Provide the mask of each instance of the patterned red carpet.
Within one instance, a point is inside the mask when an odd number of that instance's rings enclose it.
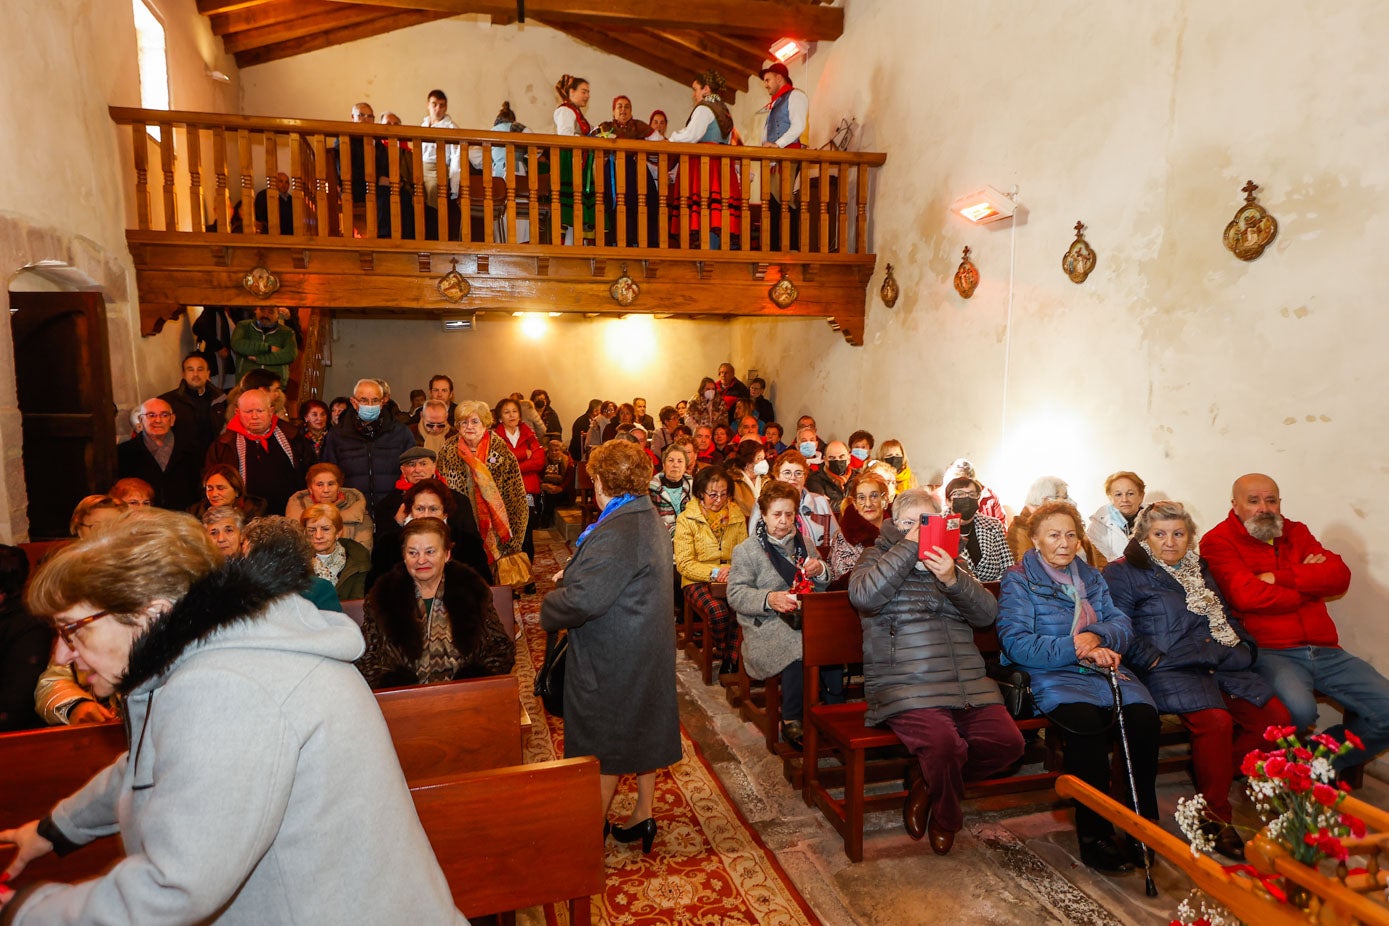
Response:
[[[692,740],[682,730],[683,760],[658,775],[654,810],[659,829],[653,852],[644,857],[638,844],[622,845],[610,839],[606,842],[606,891],[594,904],[594,922],[614,926],[642,926],[673,923],[694,926],[735,926],[739,924],[815,924],[819,922],[774,857],[739,812]],[[545,761],[563,756],[563,720],[548,716],[532,693],[535,668],[543,658],[544,636],[538,621],[541,596],[554,585],[549,579],[570,555],[556,535],[540,531],[536,536],[535,574],[540,595],[522,597],[516,614],[524,632],[524,645],[518,645],[517,670],[524,704],[533,722],[525,753],[526,762]],[[635,783],[630,777],[621,783],[611,818],[620,819],[633,807]]]

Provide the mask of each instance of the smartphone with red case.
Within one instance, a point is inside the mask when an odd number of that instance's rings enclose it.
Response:
[[[924,560],[926,552],[931,552],[937,547],[943,548],[952,559],[959,556],[960,516],[954,512],[942,515],[921,514],[920,519],[920,526],[918,546],[919,558]]]

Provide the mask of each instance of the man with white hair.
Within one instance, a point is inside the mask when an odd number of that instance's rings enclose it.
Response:
[[[283,513],[290,497],[305,486],[308,467],[314,462],[313,446],[293,425],[278,417],[271,406],[271,394],[266,389],[255,388],[244,391],[237,399],[236,412],[224,431],[209,448],[204,468],[217,464],[228,464],[241,475],[247,494],[265,498],[267,513]]]
[[[377,503],[394,488],[397,480],[401,454],[416,445],[414,437],[408,428],[383,411],[390,397],[389,387],[380,379],[362,378],[355,384],[351,398],[351,408],[344,411],[337,425],[332,428],[324,439],[321,455],[322,462],[335,463],[344,473],[344,485],[359,490],[366,496],[369,509],[374,509]]]
[[[151,398],[141,405],[139,415],[141,432],[117,446],[117,478],[138,478],[149,484],[154,490],[153,505],[173,510],[183,510],[198,501],[202,461],[193,440],[179,440],[173,431],[175,415],[170,404],[161,398]]]
[[[1333,697],[1352,718],[1326,731],[1334,736],[1357,737],[1362,745],[1332,761],[1338,770],[1367,761],[1389,746],[1389,681],[1367,662],[1343,650],[1325,601],[1345,594],[1352,574],[1341,557],[1323,546],[1304,524],[1282,517],[1279,487],[1269,476],[1251,472],[1234,481],[1230,515],[1203,536],[1200,549],[1233,613],[1246,627],[1260,647],[1254,669],[1273,685],[1297,726],[1305,731],[1315,726],[1318,714],[1316,692]]]

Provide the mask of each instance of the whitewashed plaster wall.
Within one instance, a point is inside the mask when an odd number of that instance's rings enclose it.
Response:
[[[1355,576],[1349,595],[1331,606],[1347,646],[1389,671],[1389,638],[1380,630],[1389,599],[1389,477],[1382,389],[1389,324],[1383,309],[1389,128],[1389,7],[1377,3],[1314,8],[1294,0],[1123,4],[1071,0],[1060,7],[1000,0],[963,4],[935,0],[848,3],[846,35],[811,58],[813,118],[855,113],[864,127],[863,148],[889,153],[878,179],[871,229],[880,267],[892,261],[904,295],[892,311],[869,296],[866,346],[854,349],[820,323],[735,321],[734,360],[779,380],[781,417],[807,409],[839,435],[858,425],[903,440],[920,474],[935,477],[952,457],[968,455],[1011,507],[1019,507],[1031,479],[1050,472],[1065,477],[1086,514],[1103,503],[1102,477],[1119,468],[1140,472],[1152,491],[1189,502],[1203,530],[1226,517],[1232,478],[1247,471],[1267,471],[1282,485],[1285,509],[1346,558]],[[1281,228],[1276,241],[1258,261],[1241,263],[1219,241],[1251,177]],[[947,213],[951,200],[985,184],[1018,189],[1026,220],[976,228]],[[1079,219],[1100,259],[1085,285],[1071,284],[1059,267]],[[983,277],[977,293],[965,302],[950,285],[966,244]]]
[[[503,100],[509,100],[519,119],[537,132],[553,130],[552,114],[558,102],[553,86],[564,72],[588,78],[593,96],[585,113],[594,125],[610,118],[612,97],[624,93],[632,99],[636,117],[645,120],[654,108],[665,110],[673,127],[682,125],[691,108],[690,89],[537,23],[494,27],[486,17],[467,16],[438,21],[249,68],[243,74],[242,112],[249,115],[273,115],[318,119],[348,119],[353,103],[364,100],[371,103],[377,115],[393,110],[406,125],[418,125],[426,113],[426,94],[437,87],[448,95],[450,115],[460,127],[490,128]]]
[[[130,143],[109,119],[107,105],[140,106],[133,13],[129,0],[10,0],[4,7],[6,28],[0,30],[0,120],[8,128],[6,145],[0,146],[0,277],[8,286],[27,266],[55,260],[77,271],[66,278],[103,291],[107,306],[118,422],[142,399],[177,382],[179,353],[186,344],[186,324],[169,324],[158,338],[140,338],[133,267],[123,235],[129,207],[124,190]],[[235,65],[225,57],[193,0],[150,0],[166,27],[172,107],[216,111],[232,111],[238,96]],[[26,537],[19,414],[14,386],[13,348],[8,324],[0,326],[0,455],[7,475],[0,487],[0,539],[10,543]],[[205,73],[214,67],[233,77],[232,85],[216,84]],[[8,293],[0,293],[0,309],[8,307]]]
[[[567,430],[593,397],[625,402],[637,396],[645,397],[653,419],[661,405],[692,397],[702,377],[715,375],[718,365],[728,359],[729,323],[717,321],[658,320],[648,316],[586,320],[570,317],[530,321],[487,312],[472,332],[444,333],[438,321],[339,318],[335,323],[336,337],[332,343],[333,361],[325,379],[326,396],[347,395],[360,377],[385,377],[398,401],[406,407],[411,388],[426,388],[429,376],[441,372],[453,378],[457,398],[479,398],[491,404],[515,390],[527,395],[535,388],[546,388]]]

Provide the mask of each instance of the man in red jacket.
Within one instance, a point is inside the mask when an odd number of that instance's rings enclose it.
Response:
[[[1328,694],[1355,716],[1346,727],[1363,741],[1363,749],[1355,749],[1334,761],[1338,769],[1364,762],[1389,746],[1389,681],[1367,662],[1344,651],[1324,600],[1345,594],[1352,576],[1341,557],[1323,547],[1304,524],[1282,517],[1278,485],[1267,475],[1248,473],[1234,482],[1231,514],[1202,538],[1200,552],[1208,563],[1234,615],[1241,620],[1260,646],[1254,668],[1274,686],[1299,728],[1310,729],[1317,721],[1316,691]],[[1326,731],[1340,737],[1344,729],[1338,726]]]

